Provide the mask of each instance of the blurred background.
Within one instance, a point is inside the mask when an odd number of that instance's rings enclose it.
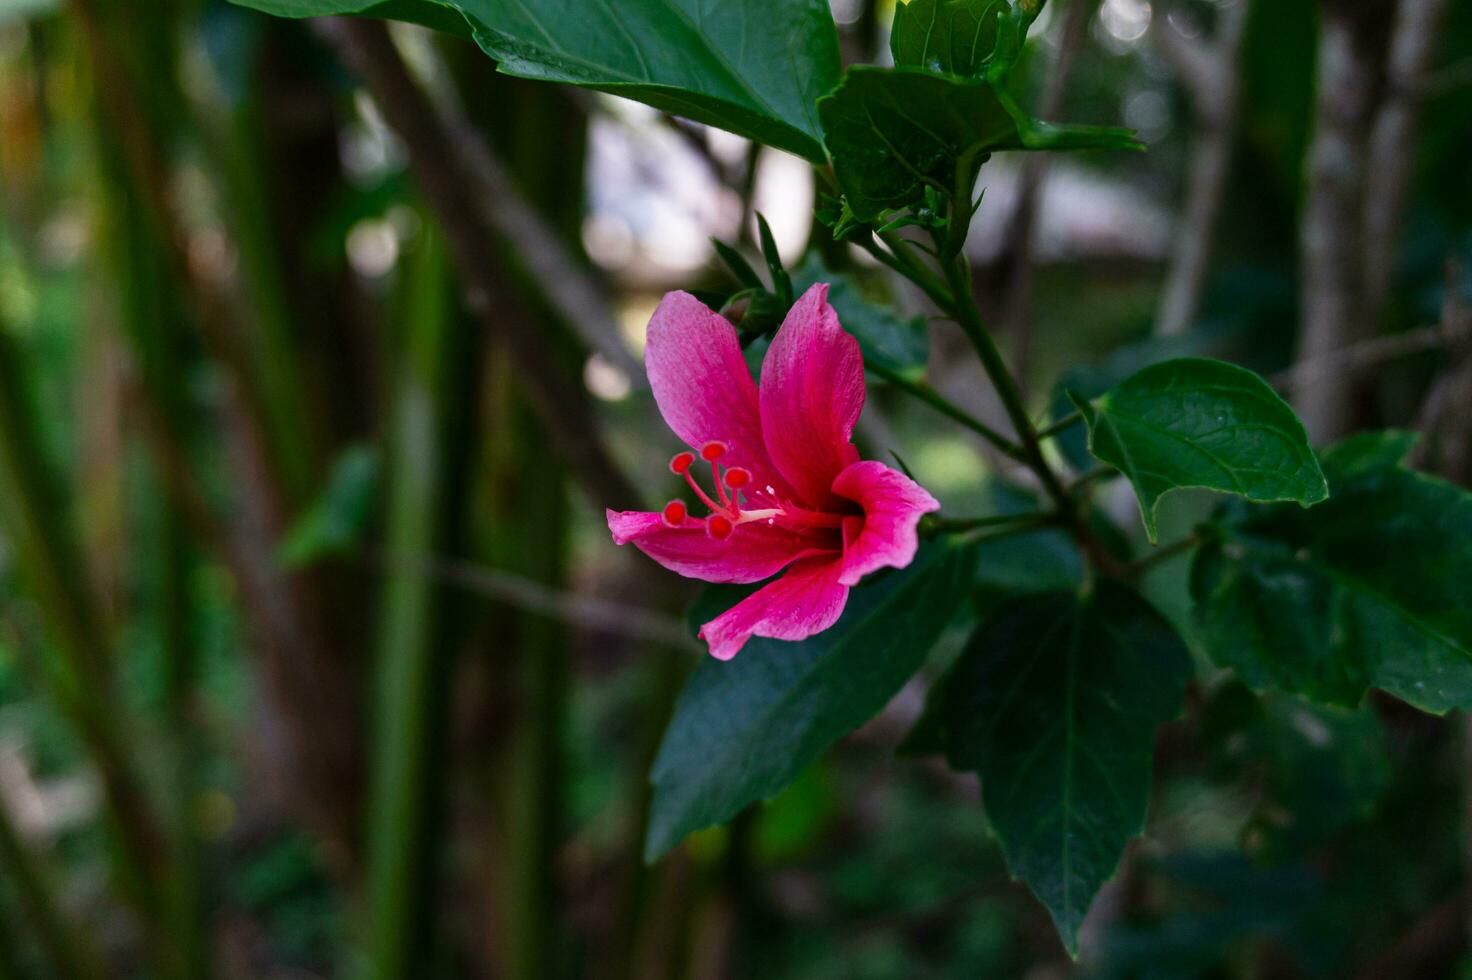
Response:
[[[404,25],[349,35],[328,25],[274,19],[215,0],[0,0],[0,977],[950,978],[1463,977],[1472,927],[1472,782],[1461,721],[1429,718],[1378,697],[1354,714],[1248,697],[1228,679],[1206,677],[1159,743],[1150,829],[1095,905],[1074,964],[1025,888],[1009,881],[969,779],[893,754],[924,700],[918,682],[770,803],[646,866],[641,860],[648,768],[676,691],[701,653],[682,617],[696,587],[611,544],[600,508],[662,503],[674,490],[665,463],[678,446],[654,413],[639,359],[646,319],[666,289],[733,290],[708,240],[717,237],[756,257],[754,211],[763,212],[790,267],[812,254],[911,316],[928,309],[814,221],[815,175],[804,161],[608,96],[503,77],[469,41]],[[1450,0],[1051,0],[1036,28],[1020,77],[1040,116],[1134,127],[1148,153],[994,159],[970,244],[977,293],[1041,417],[1059,381],[1100,388],[1146,361],[1187,352],[1230,358],[1262,372],[1291,397],[1320,443],[1363,426],[1421,429],[1421,466],[1465,484],[1472,474],[1472,4]],[[1010,507],[1007,474],[967,432],[874,385],[860,433],[868,456],[897,451],[954,514]],[[960,404],[1005,425],[957,330],[932,323],[931,381]],[[847,62],[885,61],[892,0],[832,0]],[[988,587],[1017,590],[1067,573],[997,548],[986,560]],[[1181,618],[1188,568],[1175,561],[1149,576],[1152,599]],[[1170,504],[1166,522],[1185,530],[1210,501]]]

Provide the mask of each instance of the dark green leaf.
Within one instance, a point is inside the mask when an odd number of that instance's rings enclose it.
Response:
[[[904,319],[887,306],[872,302],[863,295],[852,280],[829,270],[818,253],[812,251],[792,273],[795,293],[800,294],[817,282],[829,282],[829,301],[837,313],[842,326],[859,340],[866,362],[878,362],[896,373],[915,373],[923,370],[929,355],[929,342],[925,319],[921,315]]]
[[[640,101],[662,110],[731,131],[819,162],[825,161],[814,103],[837,83],[840,65],[836,30],[826,0],[743,0],[739,3],[710,4],[699,0],[464,0],[394,0],[394,10],[386,14],[362,0],[234,0],[279,16],[305,17],[337,13],[369,13],[421,21],[448,8],[459,11],[470,24],[476,42],[508,74],[593,88]]]
[[[1260,859],[1279,863],[1320,844],[1350,822],[1367,817],[1390,786],[1391,767],[1384,729],[1376,712],[1366,707],[1353,711],[1307,703],[1295,697],[1271,693],[1259,698],[1239,682],[1231,681],[1213,691],[1203,712],[1202,741],[1208,747],[1215,776],[1242,781],[1251,787],[1258,804],[1244,833],[1246,846]]]
[[[1050,149],[1133,148],[1138,145],[1129,131],[1111,128],[1056,126],[1031,119],[1001,90],[988,81],[934,73],[923,69],[858,66],[849,69],[838,89],[818,102],[826,144],[847,202],[857,218],[870,222],[887,210],[911,207],[922,199],[926,186],[947,194],[960,187],[969,193],[980,167],[992,152],[1007,149]]]
[[[747,805],[774,796],[830,744],[874,715],[918,668],[969,590],[976,548],[947,541],[927,547],[909,568],[885,576],[879,583],[852,591],[845,614],[834,627],[798,644],[753,638],[731,662],[704,659],[681,694],[651,774],[655,792],[645,850],[648,859],[657,858],[693,831],[729,820]]]
[[[1410,445],[1402,433],[1389,433],[1352,439],[1324,455],[1324,466],[1333,495],[1311,511],[1288,506],[1224,508],[1219,518],[1220,539],[1199,552],[1192,571],[1192,591],[1203,639],[1212,657],[1258,689],[1274,687],[1327,703],[1354,707],[1369,687],[1380,688],[1426,711],[1441,712],[1454,707],[1472,708],[1472,604],[1467,603],[1467,583],[1472,580],[1472,494],[1446,482],[1392,464]]]
[[[1194,356],[1204,353],[1201,340],[1196,333],[1178,337],[1152,337],[1117,348],[1097,363],[1078,363],[1069,368],[1055,385],[1050,402],[1050,419],[1056,422],[1077,411],[1069,393],[1091,400],[1101,395],[1133,374],[1149,366],[1169,359]],[[1075,471],[1083,473],[1097,464],[1088,451],[1088,437],[1086,425],[1078,424],[1056,436],[1055,444],[1064,458]]]
[[[378,493],[380,470],[377,454],[371,448],[359,446],[344,451],[333,466],[326,489],[288,531],[279,549],[279,561],[288,568],[298,568],[325,557],[348,553],[361,544]]]
[[[1286,403],[1258,375],[1234,365],[1209,359],[1189,358],[1164,362],[1142,370],[1094,401],[1075,400],[1089,429],[1089,449],[1095,457],[1120,470],[1134,485],[1149,539],[1156,540],[1155,509],[1161,497],[1175,489],[1201,488],[1236,494],[1257,502],[1296,501],[1306,506],[1324,500],[1329,490],[1303,426]]]
[[[418,24],[467,38],[472,37],[472,30],[465,17],[452,6],[432,0],[232,0],[232,1],[276,16],[296,18],[352,14],[382,19],[395,20]]]
[[[1069,950],[1076,950],[1077,929],[1099,887],[1113,874],[1127,841],[1142,832],[1148,803],[1154,730],[1179,712],[1191,666],[1186,649],[1170,625],[1133,591],[1104,580],[1092,594],[1060,593],[1024,598],[1002,606],[991,615],[934,690],[934,712],[951,766],[980,774],[987,813],[1013,874],[1026,882],[1048,908]]]
[[[713,238],[711,242],[721,260],[727,267],[742,286],[753,289],[764,289],[764,284],[750,264],[740,252],[730,245]]]
[[[997,42],[999,12],[1007,6],[1004,0],[911,0],[896,7],[890,38],[891,51],[896,65],[967,77],[979,77],[986,62],[992,54]]]

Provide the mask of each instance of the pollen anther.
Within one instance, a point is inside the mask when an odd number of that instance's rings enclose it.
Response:
[[[661,515],[664,523],[669,527],[674,528],[683,524],[689,514],[684,502],[677,500],[670,500],[662,510]]]
[[[734,528],[733,522],[722,514],[713,514],[706,520],[707,533],[716,540],[723,540],[731,535]]]
[[[707,461],[712,462],[720,458],[726,454],[728,450],[728,446],[723,442],[716,440],[712,440],[704,444],[701,449],[701,457]]]
[[[675,455],[671,460],[669,466],[671,472],[678,475],[682,475],[688,472],[695,460],[694,454],[690,452],[682,452]]]
[[[725,482],[727,486],[733,489],[738,489],[748,485],[751,481],[751,474],[749,470],[741,467],[733,467],[726,471],[725,476]]]

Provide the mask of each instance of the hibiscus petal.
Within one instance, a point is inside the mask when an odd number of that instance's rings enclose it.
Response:
[[[820,283],[809,288],[791,308],[764,358],[760,389],[760,415],[767,451],[773,463],[807,505],[820,509],[835,503],[831,487],[835,476],[859,457],[850,440],[865,400],[863,364],[858,342],[841,328],[835,311],[827,302],[828,285]]]
[[[795,563],[778,579],[766,585],[702,627],[699,635],[707,641],[711,654],[722,661],[731,659],[752,635],[790,641],[802,640],[833,625],[842,613],[849,590],[839,582],[841,563],[827,556],[807,558]]]
[[[725,540],[716,540],[707,533],[703,522],[688,517],[679,527],[668,527],[660,513],[606,511],[606,517],[616,545],[631,543],[664,567],[681,575],[710,582],[751,583],[770,577],[797,560],[811,555],[828,554],[831,562],[838,554],[822,547],[813,537],[761,522],[738,525]]]
[[[847,587],[857,584],[863,576],[883,567],[903,568],[913,560],[918,546],[917,526],[921,516],[941,507],[934,497],[907,476],[877,461],[859,461],[845,468],[833,482],[833,491],[840,496],[858,503],[864,511],[862,528],[855,538],[845,534],[846,543],[839,582]]]
[[[723,441],[729,448],[722,465],[745,467],[762,486],[777,477],[764,448],[756,384],[742,354],[737,333],[731,323],[686,292],[677,291],[666,294],[650,320],[645,351],[645,363],[655,401],[668,426],[686,443],[697,450],[710,441]]]

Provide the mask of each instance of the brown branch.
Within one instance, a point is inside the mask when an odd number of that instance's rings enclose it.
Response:
[[[1307,195],[1300,235],[1303,324],[1299,340],[1299,360],[1315,360],[1368,337],[1370,325],[1365,320],[1364,259],[1366,159],[1383,59],[1383,11],[1380,4],[1361,4],[1354,0],[1322,0],[1314,129],[1307,162]],[[1312,436],[1321,441],[1332,440],[1352,428],[1357,389],[1350,378],[1331,378],[1299,393],[1294,405]]]
[[[1033,331],[1029,324],[1033,289],[1036,228],[1042,190],[1047,174],[1049,154],[1026,154],[1021,165],[1015,203],[1006,223],[1004,237],[1008,247],[1001,260],[1005,273],[1000,319],[1000,331],[1011,338],[1013,370],[1025,392]],[[1050,119],[1059,114],[1076,59],[1087,37],[1089,22],[1098,0],[1071,0],[1066,12],[1057,49],[1049,69],[1040,105],[1041,116]]]
[[[1184,208],[1157,315],[1156,332],[1164,337],[1184,334],[1194,322],[1210,264],[1212,244],[1227,185],[1237,122],[1241,84],[1240,57],[1252,0],[1241,0],[1221,11],[1215,40],[1208,44],[1190,40],[1166,23],[1167,18],[1157,18],[1153,34],[1157,47],[1173,65],[1190,98],[1197,121]]]
[[[1472,339],[1472,324],[1457,323],[1423,327],[1394,335],[1372,338],[1294,365],[1269,377],[1269,381],[1275,388],[1296,393],[1331,380],[1341,381],[1352,380],[1371,368],[1415,354],[1444,349],[1454,349]]]
[[[581,628],[617,633],[635,640],[651,641],[678,648],[695,649],[689,630],[679,619],[659,612],[614,601],[552,588],[526,577],[472,563],[427,556],[386,552],[365,554],[372,565],[384,570],[404,571],[428,577],[477,595],[508,604],[539,615],[557,619]]]
[[[1449,0],[1400,0],[1388,55],[1386,97],[1376,117],[1370,139],[1366,197],[1365,284],[1366,317],[1372,325],[1380,319],[1393,278],[1416,155],[1414,151],[1425,90],[1419,83],[1431,65],[1450,6]]]
[[[590,348],[626,374],[633,388],[646,386],[644,370],[623,339],[619,324],[610,313],[610,300],[603,288],[572,256],[535,208],[522,196],[507,168],[472,124],[457,112],[441,110],[441,124],[463,151],[468,176],[476,185],[478,212],[483,221],[498,232],[513,255],[521,262],[553,309]]]
[[[1461,264],[1450,260],[1447,264],[1441,316],[1441,329],[1447,337],[1452,354],[1452,362],[1432,386],[1418,416],[1417,430],[1426,436],[1416,448],[1413,459],[1417,466],[1432,468],[1449,479],[1466,485],[1472,479],[1472,313],[1460,300]]]
[[[429,206],[441,224],[463,287],[466,305],[488,331],[505,337],[526,393],[557,452],[591,500],[599,506],[636,507],[641,496],[613,458],[601,438],[582,385],[570,381],[543,338],[530,327],[532,322],[519,297],[496,276],[490,258],[495,255],[497,226],[492,223],[483,200],[488,191],[483,156],[460,123],[448,122],[412,77],[383,23],[366,19],[328,18],[314,24],[372,93],[387,122],[396,130],[409,150],[411,169]]]

